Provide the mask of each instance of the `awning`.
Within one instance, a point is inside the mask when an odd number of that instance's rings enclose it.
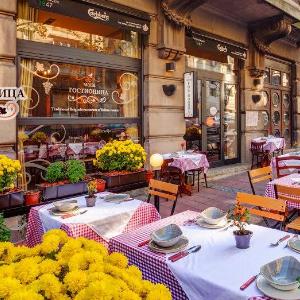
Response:
[[[197,47],[201,48],[201,49],[209,52],[218,53],[222,55],[228,55],[237,58],[245,60],[247,57],[247,49],[243,45],[239,44],[217,37],[214,36],[208,33],[193,29],[191,29],[190,31],[189,29],[189,34],[192,38]]]
[[[83,3],[77,2],[70,0],[29,0],[29,5],[35,8],[41,9],[55,13],[63,14],[64,15],[81,19],[97,23],[102,23],[113,26],[121,28],[138,32],[144,34],[150,34],[150,21],[142,19],[119,13],[109,9],[100,6],[87,3]]]

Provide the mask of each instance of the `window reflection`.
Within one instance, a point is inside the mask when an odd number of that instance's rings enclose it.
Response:
[[[272,85],[280,85],[281,83],[281,74],[280,72],[276,70],[272,70],[271,75],[271,81]]]

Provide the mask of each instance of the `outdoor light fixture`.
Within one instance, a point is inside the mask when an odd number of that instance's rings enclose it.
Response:
[[[176,69],[176,63],[174,62],[169,62],[171,63],[166,63],[166,72],[174,72]]]
[[[160,168],[163,163],[164,160],[162,155],[158,153],[154,153],[156,154],[152,154],[150,158],[150,165],[155,169]]]

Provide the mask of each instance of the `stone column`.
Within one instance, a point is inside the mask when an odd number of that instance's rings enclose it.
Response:
[[[7,1],[0,1],[0,41],[1,39],[0,48],[0,87],[12,87],[16,86],[16,67],[15,63],[16,51],[16,24],[15,19],[17,7],[17,0],[11,0]],[[11,120],[7,121],[0,120],[0,144],[16,143],[16,119]]]
[[[184,43],[184,30],[182,30],[182,36],[177,36],[176,49],[167,47],[173,44],[168,38],[172,36],[176,38],[176,33],[172,26],[166,27],[164,22],[169,22],[158,15],[152,15],[150,36],[145,49],[144,62],[144,83],[145,87],[144,94],[144,127],[145,147],[149,155],[157,152],[162,153],[176,151],[180,150],[180,145],[183,140],[183,136],[185,132],[184,107],[183,104],[183,74],[185,70],[185,64],[184,57],[180,57],[185,49],[178,47],[179,37]],[[165,96],[162,86],[172,84],[176,86],[176,92],[171,96]],[[166,63],[170,62],[170,59],[176,59],[176,70],[173,72],[166,72]],[[168,44],[163,42],[168,40]]]
[[[294,119],[293,126],[294,124],[293,132],[294,136],[293,137],[293,142],[294,142],[292,146],[294,146],[298,147],[300,144],[300,65],[299,63],[295,63],[292,68],[292,76],[293,80],[292,84],[292,88],[293,114],[293,121]]]

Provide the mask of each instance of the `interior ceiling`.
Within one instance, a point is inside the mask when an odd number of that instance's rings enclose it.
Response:
[[[262,20],[279,14],[280,12],[279,10],[262,1],[256,0],[210,0],[197,9],[206,9],[216,13],[237,21],[238,22],[246,24]],[[197,14],[197,11],[193,12]]]

